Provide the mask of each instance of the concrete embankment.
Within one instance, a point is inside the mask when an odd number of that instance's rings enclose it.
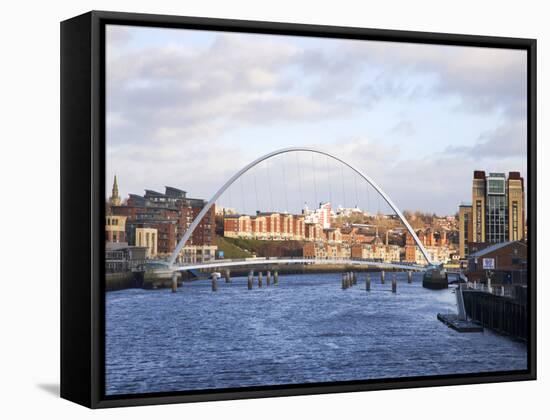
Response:
[[[500,333],[525,341],[528,334],[528,315],[526,303],[524,299],[501,296],[496,295],[482,291],[470,290],[463,290],[464,303],[467,315],[473,320],[488,328]]]
[[[142,282],[143,278],[136,275],[141,273],[134,273],[129,271],[127,272],[111,273],[107,273],[105,277],[105,291],[111,291],[122,290],[132,288],[138,288],[142,287]]]
[[[129,272],[107,273],[105,277],[105,291],[114,291],[135,288],[153,289],[162,288],[167,288],[171,287],[171,272],[164,271],[160,272]],[[182,281],[186,281],[193,277],[188,273],[180,273],[178,277],[178,285],[180,285]]]

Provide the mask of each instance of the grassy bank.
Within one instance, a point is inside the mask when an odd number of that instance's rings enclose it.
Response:
[[[303,242],[299,241],[272,241],[252,239],[236,238],[218,237],[218,242],[228,246],[228,250],[232,252],[239,250],[246,254],[235,258],[243,258],[253,256],[253,254],[259,257],[264,257],[268,256],[275,257],[301,257],[302,255]],[[226,254],[225,253],[225,258],[233,258]],[[222,247],[221,249],[225,251]]]
[[[224,258],[229,259],[236,259],[252,257],[252,253],[245,250],[238,246],[227,238],[221,237],[216,237],[216,245],[218,246],[218,250],[224,252]]]

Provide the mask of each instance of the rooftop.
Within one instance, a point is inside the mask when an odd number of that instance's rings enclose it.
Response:
[[[494,244],[472,254],[471,253],[469,257],[473,258],[477,258],[491,253],[498,250],[516,243],[526,246],[525,242],[519,241],[510,241],[508,242],[503,242],[495,244]]]

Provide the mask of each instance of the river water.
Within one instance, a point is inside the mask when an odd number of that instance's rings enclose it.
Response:
[[[233,278],[230,284],[218,280],[218,291],[213,294],[209,280],[186,283],[174,294],[167,289],[153,290],[133,289],[106,293],[106,395],[229,388],[268,385],[390,378],[527,369],[526,345],[487,331],[480,333],[457,333],[436,319],[437,312],[456,312],[456,300],[452,289],[437,291],[421,288],[421,274],[415,274],[411,285],[407,283],[406,273],[398,273],[397,294],[391,293],[391,274],[386,274],[386,284],[382,285],[378,273],[371,274],[372,283],[370,293],[365,290],[365,273],[359,273],[357,286],[341,291],[341,274],[315,274],[279,276],[279,285],[267,287],[264,273],[263,288],[247,291],[246,278]]]

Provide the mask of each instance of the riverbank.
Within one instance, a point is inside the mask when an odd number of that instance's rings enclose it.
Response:
[[[107,273],[105,278],[106,292],[137,288],[148,289],[171,288],[171,275],[165,272],[160,273],[150,272],[122,272],[120,273]],[[281,275],[317,274],[340,273],[352,271],[358,273],[368,273],[380,272],[380,269],[366,266],[333,264],[319,264],[289,265],[276,266],[267,264],[252,267],[256,276],[258,272],[266,273],[266,271],[277,271]],[[205,270],[197,270],[191,273],[185,271],[181,273],[178,279],[178,285],[185,282],[208,279],[213,271],[218,271],[218,269],[209,269]],[[237,268],[230,268],[230,275],[233,277],[247,277],[252,268]],[[390,272],[395,270],[385,270],[383,271]],[[226,271],[222,269],[223,275]]]

